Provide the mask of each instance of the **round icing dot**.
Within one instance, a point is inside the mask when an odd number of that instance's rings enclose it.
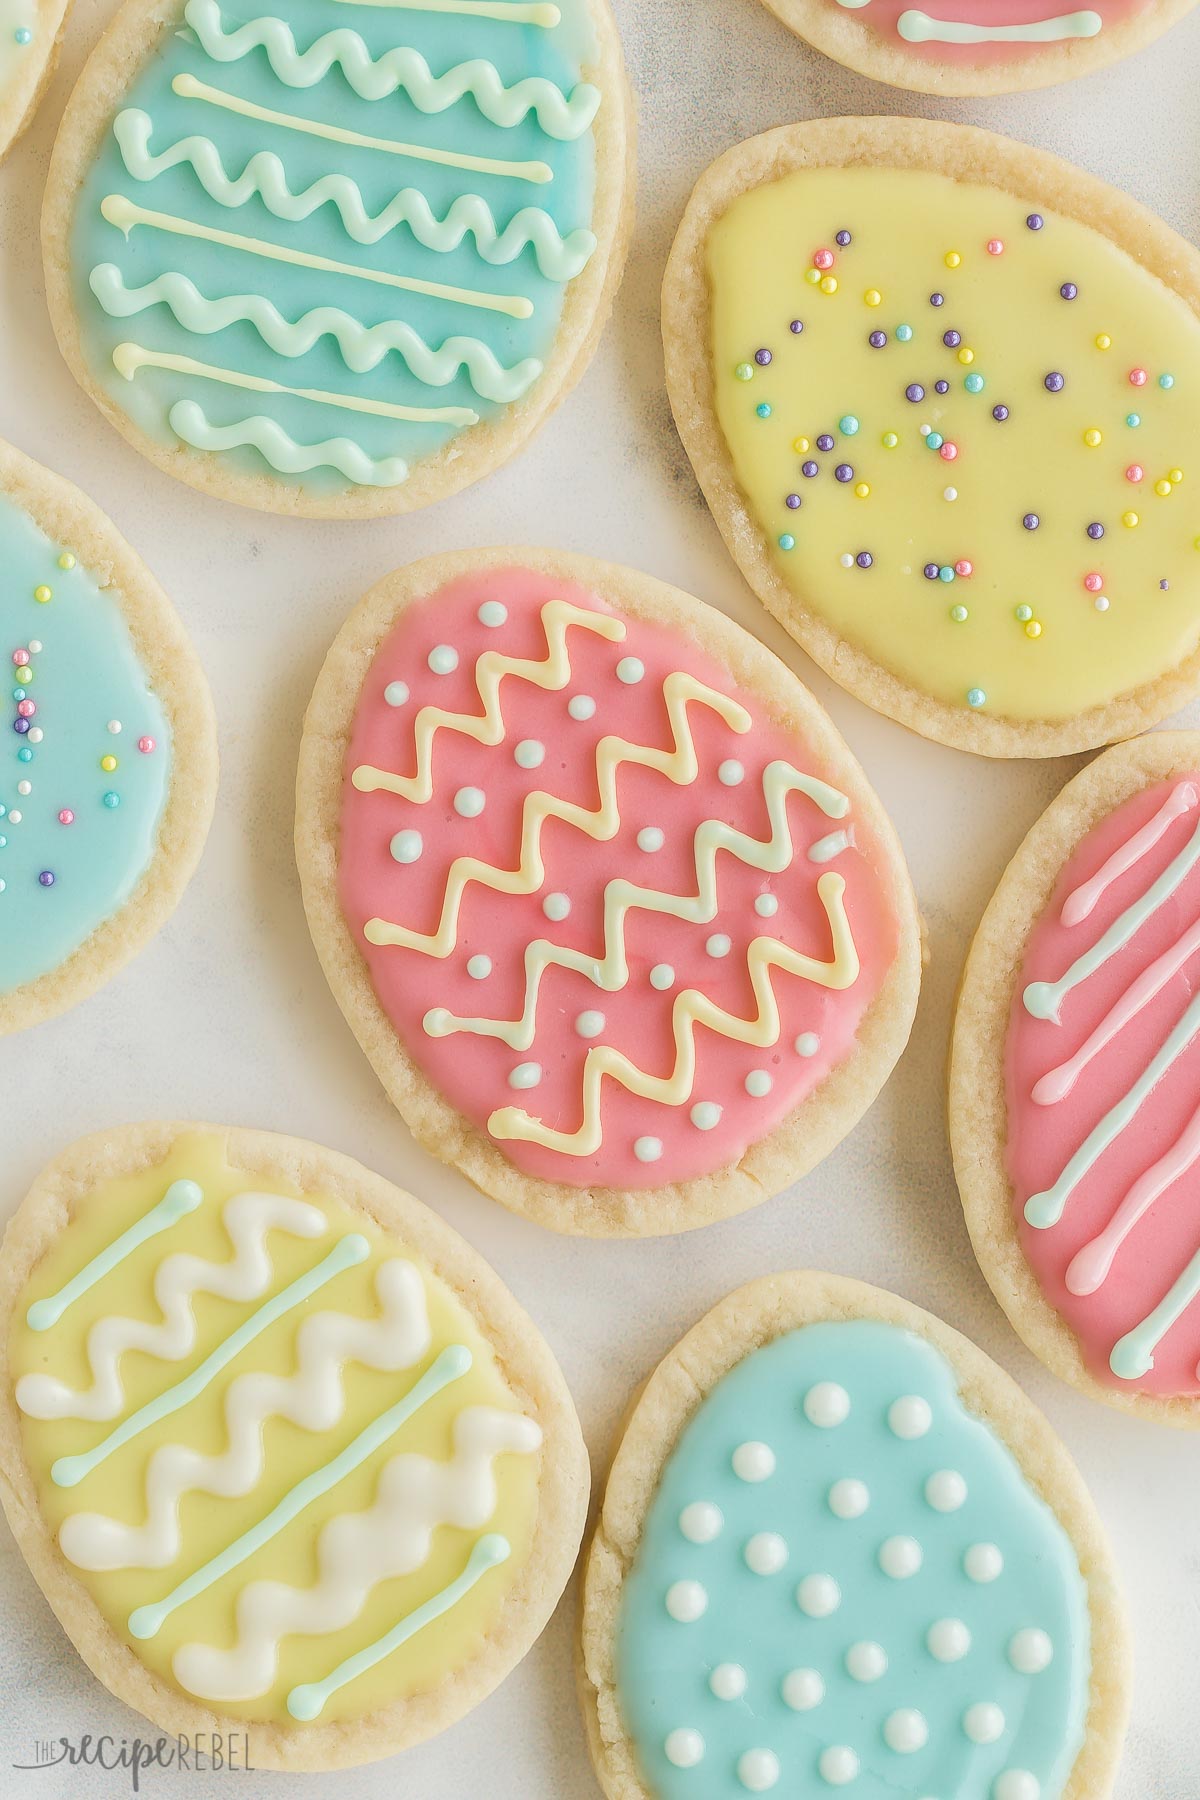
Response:
[[[677,1622],[691,1623],[700,1618],[706,1610],[708,1603],[708,1594],[703,1585],[695,1579],[685,1578],[675,1582],[668,1588],[665,1598],[666,1611]]]
[[[453,672],[458,667],[459,657],[458,652],[450,645],[443,644],[433,647],[428,656],[428,666],[432,672],[442,675]]]
[[[552,921],[558,922],[566,918],[571,911],[571,903],[569,898],[564,892],[553,892],[545,897],[542,904],[542,909],[546,917]]]
[[[1011,1769],[1002,1773],[993,1785],[992,1800],[1040,1800],[1041,1788],[1038,1780],[1030,1771],[1019,1769]]]
[[[805,1058],[810,1058],[818,1053],[820,1041],[817,1035],[811,1032],[805,1032],[798,1035],[794,1042],[794,1047],[798,1055]]]
[[[705,1745],[702,1734],[697,1729],[684,1727],[672,1730],[664,1741],[664,1754],[674,1766],[685,1769],[696,1766],[704,1757]]]
[[[731,1460],[735,1475],[744,1482],[757,1483],[767,1479],[774,1473],[776,1462],[775,1454],[768,1444],[761,1441],[752,1440],[741,1443],[734,1451]]]
[[[490,600],[482,603],[478,609],[477,616],[480,622],[486,626],[495,628],[503,624],[507,620],[508,612],[503,603],[495,600]]]
[[[958,1618],[946,1618],[935,1621],[929,1628],[925,1640],[928,1651],[938,1662],[949,1663],[961,1660],[968,1652],[971,1646],[971,1634],[965,1623]]]
[[[541,1065],[535,1061],[527,1061],[516,1066],[508,1075],[508,1082],[511,1087],[518,1090],[530,1089],[540,1084],[543,1072]]]
[[[717,1537],[722,1529],[724,1520],[720,1507],[709,1501],[695,1501],[685,1506],[679,1517],[679,1529],[690,1542],[698,1544],[709,1543]]]
[[[691,1108],[690,1117],[692,1122],[698,1129],[706,1131],[712,1129],[719,1123],[723,1109],[718,1103],[708,1101],[698,1103]]]
[[[828,1617],[837,1611],[841,1601],[841,1590],[836,1580],[828,1573],[814,1573],[803,1578],[796,1588],[796,1600],[800,1610],[810,1617],[817,1619]]]
[[[638,657],[626,656],[619,661],[616,668],[617,677],[623,684],[632,685],[639,683],[644,677],[645,673],[645,665]]]
[[[864,1640],[852,1644],[845,1654],[845,1666],[852,1679],[861,1683],[869,1683],[880,1679],[886,1672],[888,1665],[887,1653],[879,1643],[869,1640]]]
[[[395,834],[390,841],[390,853],[397,862],[403,864],[411,864],[421,856],[423,848],[423,840],[420,832],[414,829],[405,829]]]
[[[657,827],[645,827],[638,831],[636,840],[639,849],[648,853],[656,852],[661,849],[665,840],[663,831]]]
[[[757,896],[754,903],[756,913],[762,917],[772,917],[777,913],[779,904],[777,897],[773,894],[764,893]]]
[[[858,1518],[866,1512],[870,1503],[869,1490],[864,1482],[856,1478],[840,1478],[831,1487],[827,1497],[830,1510],[839,1518],[847,1520]]]
[[[744,1694],[747,1684],[747,1675],[745,1669],[738,1663],[722,1663],[713,1669],[709,1678],[709,1687],[714,1697],[724,1701],[738,1700]]]
[[[652,986],[659,991],[665,991],[673,985],[675,980],[675,972],[672,966],[664,963],[656,964],[651,970],[649,978]]]
[[[850,1396],[845,1388],[833,1381],[822,1381],[809,1388],[804,1397],[803,1410],[810,1423],[825,1430],[842,1424],[849,1414],[851,1407]]]
[[[592,718],[596,710],[596,702],[591,696],[580,694],[572,696],[568,703],[567,711],[572,719],[582,722]]]
[[[589,1039],[597,1037],[603,1030],[605,1025],[605,1016],[601,1011],[589,1009],[582,1012],[576,1017],[574,1025],[575,1031],[582,1037]]]
[[[913,1440],[923,1437],[929,1430],[932,1423],[932,1412],[927,1401],[917,1395],[906,1395],[893,1402],[888,1411],[888,1425],[894,1435],[903,1440]]]
[[[475,954],[470,957],[467,964],[468,974],[475,979],[485,979],[492,971],[492,959],[484,954]]]
[[[935,1510],[942,1513],[949,1513],[959,1510],[967,1498],[967,1483],[957,1471],[940,1470],[930,1475],[925,1483],[924,1492],[927,1503]]]
[[[898,1580],[910,1578],[920,1570],[923,1562],[923,1551],[917,1540],[903,1533],[888,1538],[880,1547],[878,1554],[879,1565],[883,1572],[891,1578]]]
[[[736,786],[744,780],[745,772],[743,765],[734,758],[723,760],[718,768],[718,778],[724,786]]]
[[[765,1792],[775,1787],[779,1779],[780,1767],[778,1758],[770,1749],[757,1747],[744,1752],[738,1760],[736,1767],[739,1783],[750,1792]]]
[[[963,1558],[964,1571],[970,1580],[982,1584],[990,1583],[999,1577],[1003,1570],[1003,1555],[994,1543],[978,1543],[969,1547]]]
[[[707,938],[705,947],[707,954],[715,958],[721,958],[729,954],[732,946],[730,937],[724,933],[714,933]]]
[[[988,1744],[996,1742],[1005,1730],[1005,1717],[1001,1708],[993,1702],[977,1702],[968,1707],[962,1718],[962,1727],[965,1734],[973,1743]]]
[[[1026,1628],[1017,1632],[1009,1642],[1007,1653],[1010,1664],[1019,1673],[1029,1675],[1041,1673],[1049,1666],[1053,1656],[1053,1645],[1048,1635],[1040,1628]]]
[[[457,813],[464,818],[477,818],[485,808],[486,798],[482,790],[473,786],[464,786],[457,791],[454,797],[454,806]]]
[[[889,1714],[883,1725],[884,1740],[892,1750],[901,1754],[912,1754],[923,1748],[928,1740],[928,1726],[925,1717],[919,1710],[905,1707],[897,1709]]]
[[[812,1710],[820,1704],[825,1694],[825,1682],[818,1670],[811,1668],[799,1668],[789,1671],[782,1679],[780,1691],[784,1702],[791,1710],[800,1712]]]
[[[818,1761],[818,1769],[823,1780],[830,1786],[845,1786],[856,1779],[860,1768],[859,1758],[853,1748],[843,1745],[832,1745],[822,1751]]]
[[[409,688],[405,682],[397,680],[388,683],[384,690],[384,699],[389,706],[400,707],[406,704],[409,698]],[[114,725],[110,724],[109,729],[113,729]],[[116,729],[120,729],[119,724]]]
[[[754,1534],[744,1546],[743,1557],[746,1565],[753,1573],[764,1576],[776,1573],[785,1566],[788,1559],[788,1545],[780,1534],[768,1530]]]
[[[773,1084],[770,1074],[764,1070],[759,1069],[748,1072],[744,1084],[746,1092],[753,1097],[760,1098],[765,1096],[771,1091]]]
[[[540,741],[532,739],[523,739],[514,748],[514,759],[517,765],[525,769],[532,769],[540,766],[545,756],[545,746]]]
[[[634,1152],[636,1159],[643,1163],[655,1162],[661,1158],[663,1150],[663,1143],[661,1139],[650,1135],[637,1137],[634,1143]]]

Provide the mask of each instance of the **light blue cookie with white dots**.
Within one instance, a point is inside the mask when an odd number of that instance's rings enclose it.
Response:
[[[596,1769],[610,1800],[735,1800],[772,1792],[796,1800],[1049,1800],[1103,1800],[1110,1792],[1123,1737],[1128,1687],[1124,1625],[1108,1551],[1090,1499],[1057,1437],[1013,1382],[978,1349],[930,1315],[891,1295],[839,1277],[790,1273],[739,1289],[697,1325],[656,1371],[635,1408],[615,1461],[586,1574],[581,1689]]]

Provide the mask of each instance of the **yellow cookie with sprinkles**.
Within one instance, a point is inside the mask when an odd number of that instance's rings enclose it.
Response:
[[[728,151],[701,179],[684,214],[664,280],[663,318],[668,384],[679,430],[726,543],[760,598],[823,668],[866,703],[934,739],[988,756],[1073,753],[1133,735],[1188,701],[1200,684],[1200,408],[1200,256],[1150,213],[1070,164],[964,125],[878,118],[819,121],[771,132]]]
[[[392,1754],[443,1729],[489,1693],[533,1644],[558,1600],[576,1556],[586,1507],[589,1465],[562,1373],[535,1327],[486,1264],[432,1212],[349,1159],[296,1139],[214,1126],[155,1124],[121,1128],[78,1142],[44,1170],[7,1230],[0,1284],[5,1369],[0,1427],[0,1496],[18,1543],[59,1619],[90,1668],[116,1695],[172,1734],[245,1733],[250,1766],[297,1770],[343,1767]]]

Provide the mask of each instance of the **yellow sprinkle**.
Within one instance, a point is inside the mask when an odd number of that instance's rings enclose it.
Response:
[[[827,274],[820,279],[819,285],[822,292],[828,295],[835,293],[838,289],[838,281],[835,276]]]
[[[793,442],[793,450],[798,454],[806,454],[810,448],[810,442],[807,437],[799,436]]]
[[[1042,626],[1040,622],[1036,620],[1031,620],[1024,625],[1025,635],[1031,639],[1037,639],[1042,634]]]
[[[1134,511],[1127,511],[1122,516],[1122,522],[1128,528],[1135,528],[1139,523],[1139,515]]]
[[[960,254],[956,251],[951,251],[946,253],[944,260],[947,267],[952,269],[960,266],[962,259]]]
[[[869,496],[871,491],[869,484],[864,481],[856,484],[854,491],[857,497],[861,498],[865,498]]]
[[[974,360],[974,354],[973,350],[967,347],[962,347],[957,354],[957,360],[964,365],[970,365]]]
[[[38,603],[44,604],[50,601],[52,597],[52,589],[48,586],[43,584],[35,587],[33,597]]]
[[[1094,448],[1097,447],[1102,443],[1102,432],[1096,428],[1090,428],[1083,433],[1083,440],[1086,446]]]
[[[1109,334],[1105,333],[1101,333],[1095,338],[1096,347],[1102,351],[1108,350],[1111,346],[1112,340]]]
[[[872,288],[867,290],[864,295],[864,299],[866,304],[871,307],[878,307],[882,301],[882,295],[879,290]]]
[[[118,762],[115,756],[110,754],[100,758],[100,767],[106,772],[113,772],[118,766]]]
[[[819,270],[814,267],[806,268],[804,277],[807,282],[812,285],[817,285],[821,278]]]
[[[883,446],[890,449],[897,447],[899,440],[898,434],[889,431],[883,435],[882,442]]]
[[[76,563],[76,558],[72,552],[65,551],[58,557],[58,566],[65,570],[69,570],[75,567]]]
[[[1176,468],[1169,471],[1168,478],[1172,484],[1177,485],[1184,479],[1184,472],[1180,469]]]
[[[1161,497],[1166,497],[1170,495],[1172,491],[1172,484],[1168,479],[1164,478],[1159,480],[1155,484],[1155,493]]]

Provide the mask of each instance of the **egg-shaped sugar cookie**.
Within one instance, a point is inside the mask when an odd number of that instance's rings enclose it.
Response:
[[[764,1277],[735,1291],[696,1324],[653,1373],[634,1406],[617,1450],[585,1568],[579,1688],[594,1765],[609,1800],[739,1800],[762,1792],[814,1800],[845,1791],[897,1800],[1105,1800],[1111,1793],[1127,1717],[1129,1674],[1124,1619],[1108,1547],[1091,1501],[1060,1440],[1014,1382],[980,1350],[936,1318],[895,1296],[842,1277],[809,1272]]]
[[[507,1205],[555,1229],[598,1235],[672,1232],[732,1214],[781,1191],[835,1146],[874,1098],[908,1039],[919,979],[919,926],[903,856],[876,796],[823,710],[780,662],[738,626],[679,591],[623,568],[542,550],[506,549],[437,556],[389,575],[364,598],[334,641],[306,716],[297,788],[296,845],[310,930],[335,996],[388,1094],[420,1141]]]
[[[902,88],[943,95],[975,95],[1030,90],[1054,84],[1108,65],[1148,44],[1192,9],[1196,0],[1096,0],[1094,5],[1079,6],[1072,0],[928,0],[919,8],[903,0],[764,0],[772,12],[800,36],[850,68]]]
[[[302,1140],[234,1128],[159,1123],[117,1128],[78,1142],[45,1168],[8,1227],[0,1276],[6,1367],[0,1421],[0,1496],[23,1555],[79,1654],[110,1691],[172,1736],[235,1736],[250,1768],[329,1770],[388,1756],[447,1727],[485,1697],[529,1650],[556,1604],[575,1560],[586,1509],[589,1464],[563,1375],[535,1326],[484,1261],[430,1210],[355,1162]]]
[[[174,911],[202,850],[214,804],[217,773],[215,722],[204,674],[168,598],[111,523],[77,488],[0,441],[0,653],[7,675],[0,754],[0,1036],[53,1016],[92,993],[144,945]]]
[[[69,0],[0,0],[0,158],[30,123],[44,89],[53,75]]]
[[[1032,828],[1004,875],[977,931],[963,978],[950,1069],[950,1127],[962,1200],[980,1265],[1017,1331],[1054,1372],[1094,1397],[1167,1423],[1200,1427],[1200,1000],[1200,733],[1157,733],[1107,752],[1070,782]]]
[[[663,284],[667,381],[679,431],[727,546],[764,604],[831,676],[868,704],[935,740],[990,756],[1041,756],[1082,750],[1132,735],[1185,702],[1200,686],[1200,315],[1200,255],[1142,208],[1079,170],[1026,146],[962,125],[879,118],[818,121],[770,132],[730,150],[702,177],[685,211]]]
[[[208,0],[126,0],[83,72],[63,119],[47,184],[42,227],[50,316],[72,372],[118,430],[157,466],[216,496],[277,513],[346,518],[403,512],[465,487],[513,455],[565,394],[590,359],[621,275],[631,215],[632,141],[621,49],[606,0]]]

